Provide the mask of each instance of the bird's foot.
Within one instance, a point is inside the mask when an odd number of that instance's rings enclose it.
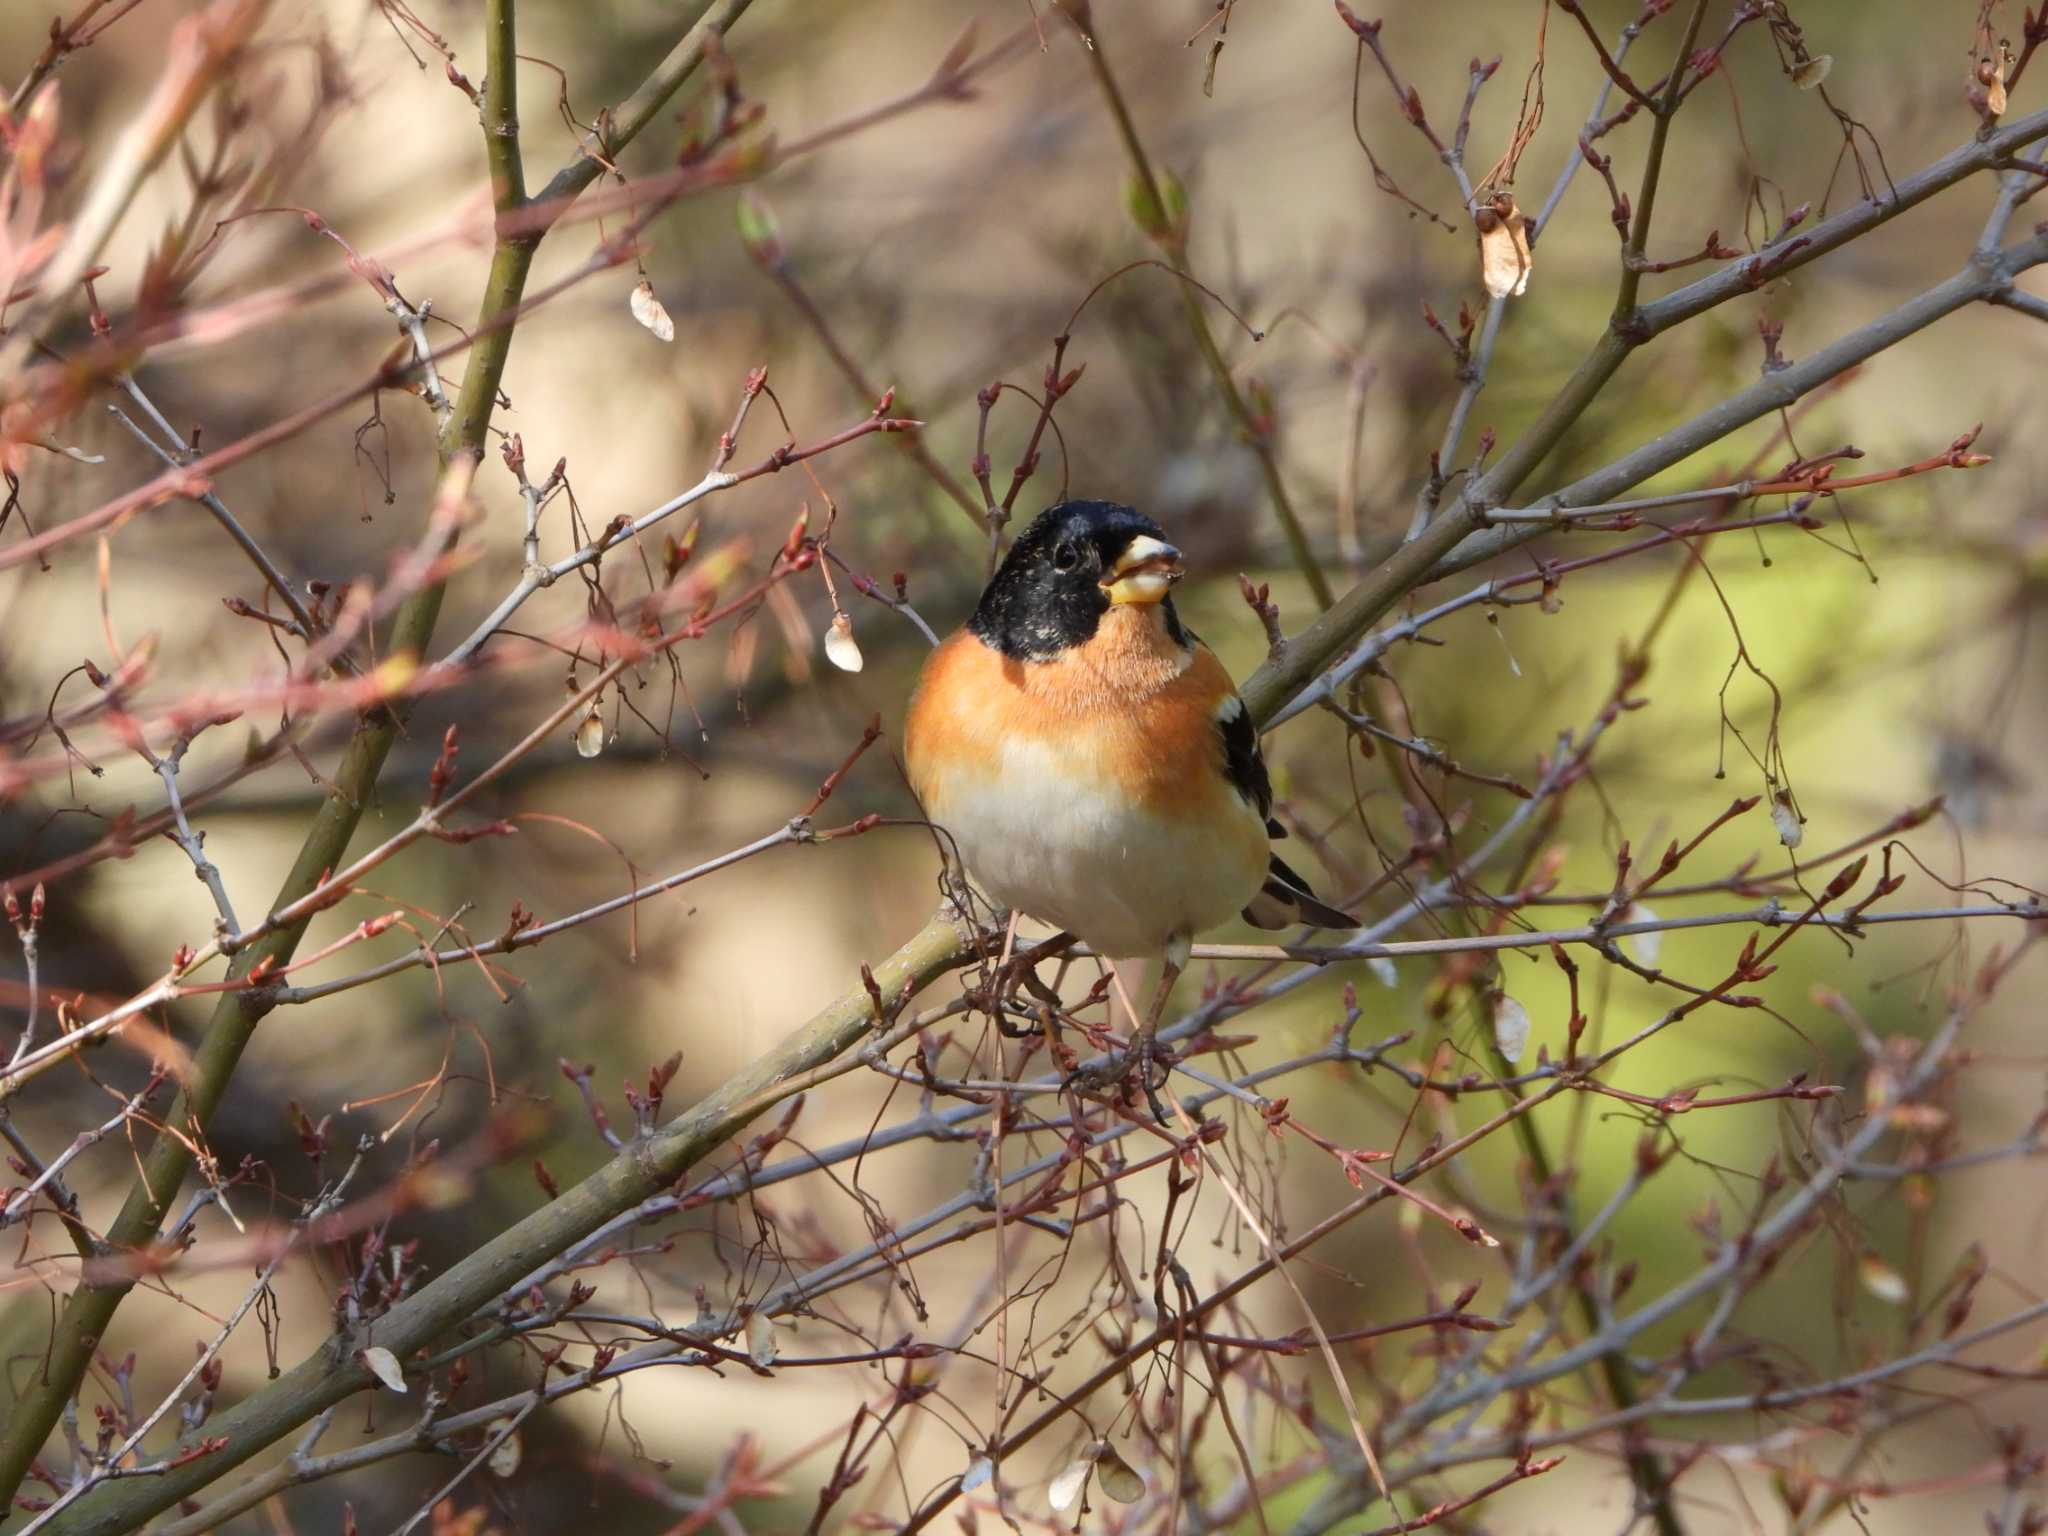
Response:
[[[1062,1090],[1078,1087],[1119,1089],[1123,1102],[1129,1102],[1134,1090],[1142,1092],[1156,1121],[1164,1126],[1173,1120],[1160,1096],[1177,1059],[1175,1052],[1148,1032],[1135,1039],[1129,1048],[1097,1062],[1075,1068],[1063,1081]]]
[[[1001,1034],[1010,1039],[1030,1039],[1047,1032],[1049,1019],[1058,1019],[1062,1006],[1060,998],[1028,968],[1014,977],[1000,976],[986,988],[976,992],[971,999],[994,1019]],[[1022,1016],[1022,1020],[1012,1019],[1012,1011]],[[1013,989],[1013,983],[1021,983],[1021,991]]]
[[[1020,992],[1057,1015],[1063,1005],[1057,992],[1037,975],[1036,964],[1072,944],[1071,937],[1063,934],[1015,953],[995,970],[985,987],[973,990],[969,1000],[992,1015],[1002,1035],[1014,1039],[1030,1038],[1041,1033],[1041,1022],[1014,1023],[1009,1016],[1006,1005],[1030,1016],[1042,1012],[1028,1004]]]

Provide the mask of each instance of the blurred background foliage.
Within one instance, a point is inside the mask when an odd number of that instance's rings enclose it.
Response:
[[[2048,844],[2041,793],[2048,511],[2034,429],[2047,332],[1983,307],[1910,339],[1798,420],[1806,453],[1853,443],[1881,468],[1938,452],[1981,419],[1993,464],[1849,495],[1846,526],[1709,540],[1598,763],[1551,835],[1564,890],[1604,891],[1623,840],[1650,860],[1741,796],[1761,792],[1761,775],[1718,722],[1759,742],[1771,691],[1739,669],[1735,631],[1784,695],[1783,747],[1813,850],[1863,835],[1916,802],[1948,808],[1910,839],[1936,876],[2029,878]],[[382,1170],[423,1140],[475,1137],[498,1105],[530,1097],[550,1110],[534,1152],[565,1185],[605,1157],[557,1058],[591,1063],[616,1116],[618,1082],[684,1053],[673,1104],[717,1083],[915,929],[938,897],[933,840],[915,828],[781,851],[516,956],[502,994],[470,969],[418,972],[281,1011],[264,1025],[213,1132],[223,1165],[257,1157],[302,1193],[310,1179],[285,1106],[389,1137]],[[1271,397],[1279,454],[1314,545],[1335,575],[1349,354],[1370,365],[1358,519],[1369,549],[1403,529],[1456,387],[1453,363],[1419,309],[1484,304],[1469,236],[1416,219],[1375,190],[1352,128],[1353,44],[1325,6],[1238,4],[1207,96],[1203,0],[1095,7],[1099,36],[1156,161],[1183,179],[1194,270],[1267,338],[1256,344],[1212,307],[1225,356]],[[919,110],[776,171],[753,190],[774,218],[787,272],[876,386],[929,423],[922,441],[962,483],[976,446],[976,390],[1002,378],[1032,390],[1080,297],[1153,251],[1124,211],[1124,158],[1072,31],[1040,9],[1045,35],[966,102]],[[564,738],[527,759],[475,808],[521,821],[518,836],[404,854],[307,947],[404,904],[427,929],[460,911],[471,932],[496,934],[516,900],[545,919],[776,828],[806,802],[876,712],[893,732],[925,648],[911,625],[872,602],[851,607],[866,668],[826,667],[818,643],[831,611],[820,583],[655,667],[606,708],[616,733],[594,761]],[[631,266],[592,280],[520,327],[498,419],[537,468],[562,455],[585,528],[636,515],[694,482],[729,419],[748,368],[807,442],[860,419],[871,406],[736,233],[736,192],[686,200],[653,228],[642,260],[677,338],[666,346],[627,313]],[[1154,514],[1190,553],[1189,618],[1241,677],[1265,640],[1234,589],[1238,572],[1270,582],[1290,630],[1314,608],[1157,269],[1118,277],[1086,308],[1067,362],[1087,366],[1019,512],[1030,514],[1064,486]],[[361,0],[324,0],[274,14],[258,79],[243,92],[255,141],[296,145],[324,74],[340,89],[279,200],[316,209],[360,251],[376,251],[473,209],[482,178],[474,110],[397,24]],[[1464,764],[1531,783],[1562,731],[1583,732],[1613,687],[1618,654],[1656,622],[1682,557],[1669,550],[1572,575],[1556,612],[1475,607],[1388,660],[1411,726]],[[1633,359],[1528,491],[1606,462],[1755,378],[1758,319],[1782,321],[1797,357],[1958,268],[1994,192],[1983,177]],[[851,1412],[859,1380],[654,1372],[534,1420],[522,1476],[494,1493],[507,1528],[554,1530],[593,1502],[621,1531],[662,1529],[677,1517],[595,1466],[624,1436],[647,1479],[693,1488],[741,1428],[786,1455]],[[1839,1080],[1855,1041],[1813,992],[1843,991],[1880,1034],[1924,1032],[1944,985],[1992,940],[1943,926],[1802,937],[1767,988],[1772,1008],[1705,1013],[1627,1059],[1619,1087]],[[732,544],[759,571],[807,501],[815,528],[828,494],[839,510],[832,546],[944,630],[964,617],[985,574],[985,547],[960,511],[892,440],[872,439],[706,503],[701,550]],[[415,401],[389,394],[231,472],[219,489],[301,578],[380,577],[431,499],[431,422]],[[970,18],[985,38],[1029,22],[1025,4],[761,0],[729,40],[738,80],[785,141],[918,85]],[[1744,204],[1752,168],[1788,204],[1843,207],[1860,194],[1812,94],[1788,89],[1759,29],[1678,125],[1655,242],[1659,253],[1764,234]],[[364,374],[389,350],[390,321],[359,284],[218,345],[173,345],[140,374],[166,416],[221,444]],[[1970,5],[1810,0],[1796,10],[1895,178],[1963,140]],[[153,511],[113,541],[111,615],[124,641],[162,637],[162,691],[261,675],[273,654],[222,597],[256,594],[238,557],[195,506]],[[1581,173],[1539,245],[1473,420],[1509,440],[1604,326],[1617,269],[1603,188]],[[166,841],[53,889],[44,975],[53,986],[125,994],[210,928],[206,894]],[[1417,826],[1413,783],[1311,712],[1268,743],[1289,815],[1319,834],[1318,881],[1356,887]],[[1778,1104],[1709,1112],[1679,1122],[1687,1150],[1612,1229],[1614,1246],[1666,1283],[1699,1261],[1698,1220],[1738,1220],[1781,1140]],[[1520,0],[1391,0],[1385,44],[1441,128],[1454,118],[1472,56],[1505,59],[1474,118],[1472,161],[1483,168],[1511,129],[1538,9]],[[2033,1169],[1956,1178],[1934,1210],[1909,1213],[1890,1189],[1866,1194],[1843,1254],[1951,1266],[1980,1240],[2013,1290],[2039,1277],[2043,1186]],[[389,765],[357,846],[401,825],[448,725],[485,764],[528,728],[564,687],[562,658],[508,636],[488,685],[427,700]],[[92,551],[0,574],[0,711],[40,712],[59,673],[103,649]],[[1333,1330],[1417,1310],[1424,1285],[1492,1272],[1435,1227],[1385,1211],[1318,1249],[1311,1298]],[[1898,1311],[1857,1291],[1849,1257],[1790,1265],[1746,1306],[1761,1357],[1786,1352],[1818,1370],[1895,1346]],[[672,6],[526,5],[521,50],[557,67],[578,118],[622,98],[675,32]],[[259,909],[287,866],[322,784],[287,762],[206,807],[203,825],[244,914]],[[0,870],[28,868],[87,844],[121,808],[160,803],[140,763],[114,761],[0,807]],[[1392,990],[1360,976],[1361,1040],[1415,1030],[1409,1060],[1447,1040],[1455,1067],[1491,1071],[1480,994],[1405,961]],[[1354,1146],[1409,1145],[1444,1124],[1477,1124],[1496,1100],[1417,1108],[1387,1075],[1317,1075],[1294,1084],[1294,1106]],[[177,6],[149,3],[65,72],[64,121],[102,141],[136,107]],[[1628,1490],[1610,1465],[1585,1456],[1488,1509],[1488,1529],[1620,1528]],[[1956,1112],[2019,1130],[2041,1089],[2037,1005],[2012,989],[1977,1025],[1975,1048],[2010,1063]],[[519,499],[503,467],[486,462],[478,493],[487,508],[439,628],[465,634],[518,576]],[[228,232],[200,287],[211,298],[334,265],[339,253],[290,215],[246,220]],[[1613,1100],[1571,1100],[1541,1130],[1594,1209],[1625,1175],[1644,1121]],[[1576,31],[1551,16],[1546,118],[1520,174],[1526,206],[1573,153],[1600,76]],[[461,1205],[402,1220],[436,1268],[541,1199],[524,1155],[486,1173]],[[665,1305],[731,1298],[749,1217],[684,1222],[674,1253],[640,1266]],[[32,479],[37,527],[84,511],[155,471],[97,409],[75,423],[95,473]],[[1403,188],[1455,220],[1456,194],[1367,59],[1358,122]],[[109,1351],[176,1338],[145,1366],[180,1371],[190,1305],[220,1309],[238,1273],[137,1293]],[[911,1214],[968,1175],[972,1146],[883,1156],[861,1171],[883,1208]],[[1497,1137],[1440,1194],[1509,1233],[1531,1172],[1520,1147]],[[1242,1054],[1254,1063],[1313,1048],[1343,1003],[1334,976],[1260,1011]],[[458,320],[473,310],[483,253],[449,238],[394,272],[413,301]],[[321,1485],[291,1507],[294,1529],[336,1529],[336,1500],[402,1515],[440,1467],[394,1462],[373,1485]],[[766,1201],[793,1253],[865,1240],[862,1210],[845,1192]],[[1243,1141],[1300,1229],[1348,1192],[1329,1164]],[[811,1146],[859,1134],[889,1086],[849,1078],[814,1096],[797,1127]],[[1645,490],[1714,484],[1790,457],[1762,422]],[[1615,1040],[1668,1007],[1669,995],[1616,971],[1587,979],[1595,1036]],[[1896,1482],[1972,1464],[1985,1454],[1965,1419],[1917,1442],[1891,1443],[1882,1474]],[[553,71],[525,73],[527,163],[550,168],[574,152]],[[824,817],[915,813],[891,751],[868,755]],[[149,239],[186,205],[175,176],[145,189],[104,280],[118,300]],[[1556,971],[1515,955],[1500,977],[1560,1051],[1567,999]],[[1764,811],[1725,828],[1700,855],[1702,875],[1783,857]],[[1670,934],[1659,964],[1687,976],[1719,977],[1742,942],[1739,928]],[[281,1284],[286,1358],[322,1337],[326,1279],[300,1268]],[[1482,785],[1428,778],[1470,847],[1515,804]],[[14,1290],[0,1314],[9,1378],[33,1369],[47,1298]],[[32,1136],[61,1136],[103,1101],[82,1078],[18,1115]],[[956,1304],[986,1272],[977,1248],[945,1249],[917,1266],[921,1287]],[[481,73],[480,8],[430,0],[418,14]],[[1760,1484],[1701,1494],[1697,1531],[1752,1529]],[[998,490],[1022,448],[1031,407],[1007,394],[991,430]],[[1210,1216],[1182,1256],[1200,1284],[1245,1240]],[[581,616],[581,587],[539,595],[513,627],[551,633]],[[40,46],[40,11],[0,21],[0,79]],[[1874,1507],[1871,1529],[1926,1530],[1941,1498]],[[621,162],[629,173],[661,168],[680,129],[650,131]],[[133,1173],[124,1156],[90,1166],[81,1193],[117,1199]],[[587,255],[593,233],[552,240],[533,287]],[[240,726],[213,732],[193,751],[209,771],[241,752]],[[927,1433],[913,1488],[967,1453]],[[230,1351],[229,1394],[265,1372],[261,1348]],[[1640,125],[1603,143],[1633,187]],[[1409,1344],[1354,1355],[1361,1374],[1400,1371]],[[780,440],[773,411],[757,409],[743,462]],[[551,557],[574,547],[558,501],[542,528]],[[1294,1326],[1284,1293],[1249,1304],[1278,1330]],[[133,1085],[140,1059],[101,1053],[107,1082]],[[965,1363],[948,1386],[966,1403],[991,1383]],[[1571,557],[1612,540],[1576,535],[1538,547]],[[1610,38],[1634,8],[1588,0]],[[407,1115],[410,1096],[360,1103],[447,1073]],[[641,591],[630,560],[607,562],[608,581]]]

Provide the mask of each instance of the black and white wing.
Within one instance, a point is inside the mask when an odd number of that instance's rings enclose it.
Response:
[[[1355,919],[1319,900],[1306,880],[1275,854],[1271,858],[1265,884],[1242,913],[1246,921],[1263,929],[1274,930],[1302,924],[1323,928],[1354,929],[1360,926]],[[1249,713],[1241,699],[1233,694],[1218,712],[1218,727],[1222,738],[1225,775],[1240,794],[1265,820],[1270,837],[1285,838],[1286,830],[1271,818],[1272,796],[1270,778]]]

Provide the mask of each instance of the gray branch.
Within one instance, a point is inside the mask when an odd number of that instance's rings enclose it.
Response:
[[[1960,273],[1807,357],[1782,369],[1601,469],[1531,505],[1533,510],[1569,509],[1606,502],[1759,419],[1788,406],[1812,390],[1973,302],[2031,299],[2014,288],[2013,275],[2048,261],[2048,235],[2036,235],[1984,261],[1974,258]],[[1432,581],[1478,565],[1542,533],[1544,524],[1518,523],[1483,529],[1460,542],[1429,574]]]

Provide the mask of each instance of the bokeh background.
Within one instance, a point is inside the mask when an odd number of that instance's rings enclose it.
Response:
[[[1628,715],[1551,841],[1568,889],[1602,888],[1625,838],[1641,853],[1764,787],[1753,762],[1721,736],[1726,713],[1753,741],[1771,693],[1731,673],[1737,634],[1785,698],[1781,730],[1809,849],[1830,848],[1943,794],[1948,808],[1910,839],[1932,876],[2040,884],[2048,522],[2037,421],[2047,331],[2005,310],[1958,315],[1888,353],[1798,421],[1806,452],[1855,443],[1875,469],[1937,452],[1983,422],[1993,463],[1848,496],[1826,540],[1773,529],[1704,546],[1716,582],[1687,587]],[[604,1152],[557,1058],[593,1063],[608,1095],[674,1050],[684,1053],[674,1103],[717,1082],[838,993],[923,921],[939,895],[931,839],[912,828],[780,852],[570,934],[507,964],[504,998],[473,973],[419,974],[277,1013],[263,1025],[213,1133],[223,1163],[262,1158],[302,1193],[306,1174],[285,1106],[392,1134],[371,1170],[388,1172],[420,1138],[461,1145],[494,1111],[530,1095],[551,1112],[536,1151],[566,1184]],[[1296,506],[1333,574],[1342,574],[1338,498],[1353,356],[1370,363],[1357,520],[1368,549],[1399,533],[1457,387],[1444,345],[1420,321],[1484,303],[1469,238],[1414,218],[1376,190],[1352,128],[1353,42],[1325,6],[1244,3],[1205,94],[1210,5],[1095,7],[1099,35],[1155,160],[1183,178],[1195,272],[1269,335],[1257,345],[1212,310],[1227,357],[1270,395]],[[929,423],[922,442],[962,482],[976,448],[976,392],[993,379],[1037,389],[1052,339],[1093,284],[1153,252],[1124,209],[1125,159],[1072,30],[1040,6],[1045,39],[981,82],[972,100],[921,109],[776,170],[757,186],[790,271],[868,379]],[[498,929],[515,900],[544,919],[774,829],[811,793],[878,713],[892,733],[926,646],[900,616],[848,596],[866,669],[828,667],[819,644],[830,610],[820,582],[648,670],[593,761],[563,735],[503,780],[483,815],[547,813],[512,838],[425,846],[379,870],[377,894],[322,917],[308,948],[389,904]],[[541,470],[562,455],[586,528],[664,501],[703,473],[743,379],[761,364],[799,440],[857,422],[870,405],[735,230],[736,192],[697,195],[661,217],[642,261],[677,334],[665,345],[633,322],[631,265],[582,284],[521,324],[497,419]],[[1033,512],[1064,484],[1136,504],[1189,551],[1189,619],[1241,676],[1265,641],[1234,586],[1240,571],[1272,584],[1288,629],[1314,610],[1194,347],[1168,279],[1147,268],[1119,279],[1072,333],[1083,378],[1019,510]],[[437,60],[360,0],[279,8],[243,91],[253,141],[304,154],[276,201],[314,208],[360,252],[384,249],[471,212],[484,181],[475,113]],[[1529,781],[1562,730],[1582,731],[1672,583],[1669,552],[1572,576],[1552,612],[1468,610],[1390,662],[1415,727],[1465,764]],[[772,1460],[836,1425],[874,1384],[852,1377],[652,1372],[531,1425],[524,1468],[489,1491],[504,1529],[549,1530],[595,1509],[622,1531],[663,1529],[678,1517],[601,1457],[629,1460],[650,1482],[694,1489],[743,1428]],[[1759,315],[1801,356],[1964,263],[1994,192],[1980,177],[1799,274],[1682,327],[1635,360],[1527,489],[1533,494],[1626,451],[1756,376]],[[1629,1060],[1626,1088],[1841,1080],[1855,1044],[1814,988],[1845,992],[1880,1033],[1922,1034],[1946,988],[2016,926],[1881,929],[1853,945],[1810,934],[1791,946],[1768,991],[1777,1014],[1708,1011]],[[1854,1240],[1811,1249],[1747,1306],[1741,1329],[1818,1370],[1897,1347],[1901,1319],[1854,1280],[1857,1246],[1935,1278],[1983,1243],[1999,1306],[2037,1295],[2044,1182],[2028,1164],[1997,1166],[1948,1184],[1915,1224],[1886,1191],[1858,1192]],[[219,491],[291,574],[377,578],[411,544],[433,493],[431,420],[415,399],[340,414],[228,475]],[[703,546],[737,540],[757,570],[801,504],[838,507],[834,547],[945,630],[964,618],[984,573],[985,550],[961,513],[890,440],[871,439],[705,504]],[[1743,206],[1752,168],[1769,203],[1842,207],[1860,195],[1838,134],[1813,95],[1786,87],[1760,27],[1733,48],[1675,133],[1655,247],[1762,238]],[[985,43],[1032,20],[1026,4],[760,0],[728,42],[739,81],[785,141],[918,86],[970,21]],[[175,344],[138,375],[167,416],[224,443],[362,375],[389,351],[393,328],[368,290],[354,284],[222,345]],[[1838,99],[1871,127],[1893,177],[1966,140],[1978,121],[1962,99],[1974,5],[1835,0],[1797,11]],[[222,612],[250,573],[200,509],[174,504],[135,520],[111,544],[111,620],[124,644],[159,637],[154,692],[238,685],[274,660],[254,628]],[[124,995],[209,931],[212,911],[180,850],[166,841],[54,887],[43,948],[51,985]],[[1512,307],[1474,422],[1509,440],[1606,324],[1617,266],[1598,179],[1582,174],[1538,246],[1530,291]],[[1472,57],[1504,57],[1475,114],[1471,160],[1500,152],[1532,55],[1538,8],[1515,0],[1391,0],[1384,40],[1446,129]],[[1615,1249],[1667,1284],[1701,1255],[1700,1213],[1734,1220],[1783,1116],[1771,1105],[1695,1116],[1683,1125],[1690,1157],[1614,1226]],[[1333,720],[1303,717],[1267,744],[1285,800],[1306,825],[1329,829],[1319,881],[1334,890],[1409,835],[1383,762],[1362,761]],[[411,814],[446,724],[480,767],[562,697],[563,659],[508,637],[489,687],[427,700],[385,773],[358,846]],[[0,572],[0,714],[35,714],[80,656],[105,654],[93,551],[68,547],[49,569]],[[1321,1249],[1303,1280],[1328,1328],[1415,1310],[1424,1279],[1502,1282],[1486,1259],[1391,1216],[1355,1225]],[[669,6],[526,5],[521,49],[565,75],[575,114],[624,97],[674,38]],[[205,808],[208,846],[243,914],[262,908],[323,788],[286,762]],[[2023,1131],[2042,1100],[2038,961],[1972,1027],[1973,1048],[2006,1068],[1972,1077],[1960,1113],[1987,1143]],[[138,761],[0,804],[0,874],[89,843],[132,803],[160,803]],[[147,93],[178,5],[148,0],[62,78],[66,131],[103,146]],[[1952,1416],[1875,1452],[1858,1474],[1902,1485],[1957,1477],[1991,1458],[1991,1422],[2047,1429],[2038,1392]],[[1582,1451],[1563,1471],[1486,1507],[1485,1529],[1560,1533],[1625,1525],[1629,1492],[1615,1465]],[[1483,1067],[1484,1023],[1469,992],[1405,963],[1391,990],[1361,976],[1364,1039],[1415,1030],[1420,1060],[1442,1039]],[[242,1289],[240,1273],[195,1275],[176,1295],[139,1291],[108,1351],[142,1348],[165,1383]],[[517,579],[520,505],[510,476],[487,461],[477,491],[489,518],[471,537],[438,632],[445,645]],[[340,254],[290,216],[242,222],[227,236],[198,293],[214,301],[291,276],[335,269]],[[1540,200],[1598,89],[1598,69],[1569,20],[1552,14],[1545,119],[1520,171],[1525,203]],[[348,1497],[368,1528],[394,1522],[448,1472],[439,1464],[319,1486],[233,1530],[333,1530]],[[85,473],[31,467],[38,527],[87,511],[156,465],[96,405],[70,439],[106,461]],[[450,1209],[403,1220],[436,1268],[471,1250],[541,1199],[522,1154]],[[1346,1145],[1385,1146],[1409,1112],[1387,1077],[1319,1076],[1295,1087],[1295,1106]],[[1358,122],[1402,188],[1449,217],[1457,196],[1368,60]],[[1694,1476],[1687,1527],[1699,1532],[1786,1528],[1763,1460]],[[730,1298],[734,1226],[685,1235],[643,1271],[664,1305]],[[486,254],[472,240],[441,240],[393,265],[403,292],[462,322],[474,310]],[[1585,1103],[1549,1127],[1580,1171],[1587,1209],[1613,1188],[1643,1127]],[[972,1147],[898,1153],[862,1170],[862,1188],[909,1215],[957,1191]],[[1511,1230],[1527,1172],[1506,1140],[1484,1148],[1438,1191]],[[1339,1009],[1335,977],[1257,1014],[1252,1062],[1312,1049]],[[186,215],[177,175],[149,185],[124,225],[102,287],[116,314],[157,231]],[[1863,1518],[1893,1532],[1975,1521],[1997,1488],[1963,1485],[1870,1503]],[[799,1248],[865,1241],[862,1209],[841,1190],[770,1202]],[[573,153],[555,74],[521,74],[529,180]],[[15,1110],[38,1143],[60,1143],[105,1101],[84,1082],[45,1081]],[[1293,1230],[1348,1195],[1327,1162],[1277,1156],[1267,1172]],[[888,1084],[844,1079],[806,1108],[805,1142],[838,1141],[869,1124]],[[301,1267],[280,1283],[286,1361],[324,1337],[332,1277]],[[11,1382],[33,1367],[48,1297],[35,1285],[0,1298],[0,1350]],[[870,753],[831,803],[860,813],[913,814],[892,750]],[[1565,999],[1552,971],[1515,957],[1503,977],[1534,1018],[1533,1045],[1561,1046]],[[918,1266],[936,1317],[949,1319],[987,1272],[986,1251],[944,1250]],[[1625,975],[1589,991],[1609,1039],[1655,1016],[1661,996]],[[1740,930],[1670,935],[1659,962],[1683,976],[1718,977]],[[1183,1254],[1200,1284],[1230,1271],[1243,1239],[1218,1212],[1196,1223]],[[425,0],[416,14],[482,76],[479,5]],[[1710,845],[1702,873],[1781,855],[1757,810]],[[1768,438],[1764,423],[1650,488],[1719,484]],[[87,1159],[74,1185],[94,1209],[119,1199],[133,1172],[125,1151]],[[42,42],[41,11],[0,18],[0,80],[13,81]],[[960,1466],[958,1438],[927,1432],[906,1457],[920,1489]],[[1007,397],[989,431],[1000,490],[1032,419]],[[515,628],[551,632],[582,615],[566,582],[531,602]],[[1451,781],[1470,846],[1514,803]],[[788,1478],[792,1498],[761,1527],[801,1528],[823,1451]],[[543,248],[534,289],[587,256],[589,227]],[[230,1350],[227,1395],[254,1389],[266,1374],[260,1344]],[[636,174],[660,169],[679,131],[663,124],[623,159]],[[193,750],[199,773],[232,763],[242,726],[214,731]],[[1277,1332],[1296,1326],[1285,1291],[1260,1289],[1248,1312]],[[1602,144],[1632,188],[1640,124]],[[355,1104],[450,1073],[401,1126],[409,1099]],[[991,1379],[951,1368],[964,1423]],[[740,458],[778,442],[772,411],[757,409]],[[574,547],[560,501],[543,526],[551,555]],[[1332,1408],[1327,1382],[1307,1358],[1284,1363]],[[1827,1466],[1846,1438],[1783,1449]],[[1610,38],[1633,8],[1588,0]],[[1952,900],[1918,875],[1902,901]],[[605,575],[629,594],[640,578],[620,560]],[[102,1053],[115,1085],[141,1063]],[[1468,575],[1424,594],[1432,602],[1472,584]]]

